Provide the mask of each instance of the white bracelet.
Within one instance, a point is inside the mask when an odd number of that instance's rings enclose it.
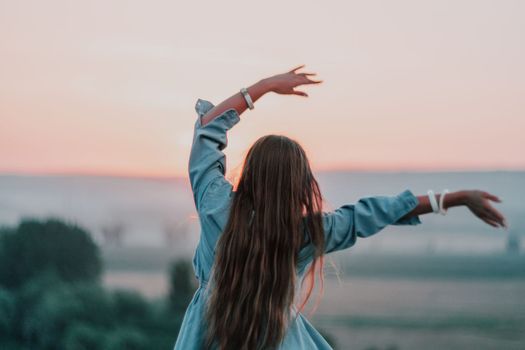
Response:
[[[432,209],[434,213],[438,213],[439,212],[439,208],[438,203],[436,199],[436,197],[433,191],[434,190],[428,190],[427,193]]]
[[[247,89],[243,87],[243,88],[240,89],[240,91],[244,97],[248,106],[250,110],[254,109],[254,105],[250,95],[249,94]]]
[[[450,192],[449,191],[448,189],[444,189],[441,195],[440,194],[439,207],[439,213],[443,215],[446,215],[447,211],[447,209],[443,207],[444,203],[444,199],[446,194]]]

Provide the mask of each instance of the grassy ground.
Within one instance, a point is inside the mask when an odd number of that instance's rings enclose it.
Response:
[[[525,255],[488,255],[470,256],[448,255],[375,255],[344,253],[332,256],[340,274],[336,276],[334,268],[327,266],[324,295],[315,314],[310,318],[313,324],[335,341],[338,349],[382,350],[443,349],[525,349]],[[152,297],[163,295],[167,288],[165,268],[173,257],[167,250],[149,249],[122,249],[105,250],[104,255],[108,270],[104,280],[108,286],[135,288]],[[312,308],[316,294],[307,306],[305,314]]]

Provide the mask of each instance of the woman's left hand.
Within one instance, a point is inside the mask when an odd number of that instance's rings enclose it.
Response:
[[[294,88],[301,85],[310,84],[318,84],[322,82],[322,80],[312,80],[307,77],[315,75],[317,73],[297,73],[296,71],[305,66],[304,64],[285,73],[276,75],[265,79],[265,82],[269,85],[269,90],[279,94],[293,94],[308,97],[307,93],[302,91],[296,90]]]
[[[487,192],[478,190],[466,191],[465,204],[473,214],[488,224],[494,227],[500,226],[505,228],[509,228],[508,227],[505,217],[496,209],[490,204],[489,200],[497,202],[501,202],[501,200],[496,196]]]

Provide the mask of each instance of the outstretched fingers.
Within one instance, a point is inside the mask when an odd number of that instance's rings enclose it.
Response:
[[[301,96],[308,97],[308,94],[302,91],[297,90],[293,90],[293,94]]]
[[[482,217],[481,219],[488,224],[496,228],[500,227],[496,224],[498,223],[493,220],[486,217]]]
[[[494,195],[484,191],[483,193],[482,191],[483,196],[486,198],[496,202],[501,202],[501,199],[498,197]]]
[[[484,214],[491,220],[495,222],[502,227],[507,228],[505,217],[496,209],[489,205],[484,209]]]
[[[491,221],[495,223],[499,226],[502,226],[502,221],[500,218],[499,219],[495,213],[489,210],[485,210],[484,215],[484,217]]]
[[[321,80],[315,80],[307,79],[305,83],[306,84],[318,84],[324,82]]]
[[[294,72],[305,66],[305,64],[303,64],[289,71],[289,73],[296,73]]]
[[[301,84],[317,84],[322,82],[322,80],[313,80],[307,77],[309,76],[316,75],[316,73],[299,73],[298,75],[302,77]]]
[[[311,72],[307,72],[295,73],[306,65],[303,64],[296,67],[289,71],[288,73],[292,74],[291,81],[293,86],[296,86],[310,84],[318,84],[324,82],[321,80],[313,80],[308,77],[317,75],[317,73]],[[292,90],[292,94],[307,97],[309,96],[306,92],[297,90]]]

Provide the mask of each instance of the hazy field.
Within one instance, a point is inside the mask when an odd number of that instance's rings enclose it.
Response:
[[[340,276],[327,264],[325,294],[311,322],[337,343],[339,349],[377,350],[450,349],[525,349],[525,205],[525,172],[373,173],[330,172],[317,174],[329,210],[369,195],[393,195],[410,188],[415,194],[426,193],[426,189],[485,189],[503,198],[503,203],[496,205],[507,217],[512,229],[508,232],[494,229],[478,220],[465,208],[454,208],[444,217],[440,215],[421,216],[422,225],[414,227],[390,227],[374,236],[360,240],[349,250],[330,256],[335,262]],[[191,259],[199,237],[199,225],[187,179],[143,179],[79,176],[18,176],[0,175],[0,223],[15,225],[22,216],[46,217],[52,215],[74,221],[88,229],[103,249],[106,272],[103,283],[112,288],[134,288],[151,298],[163,296],[167,291],[167,266],[176,256]],[[104,238],[104,232],[121,227],[123,240],[114,244]],[[508,249],[513,236],[516,242],[514,249]]]
[[[312,320],[315,325],[333,335],[341,349],[365,349],[371,345],[382,349],[394,345],[399,349],[523,349],[525,345],[525,310],[523,299],[525,288],[525,280],[470,280],[466,281],[442,279],[431,280],[356,278],[349,278],[340,285],[332,280],[328,283],[323,300],[318,312]]]
[[[481,255],[469,256],[447,255],[385,255],[345,252],[341,252],[330,256],[338,270],[328,264],[325,268],[326,279],[324,295],[315,314],[310,318],[313,324],[334,339],[340,349],[524,349],[525,342],[525,255]],[[163,295],[167,287],[163,264],[171,259],[168,251],[150,251],[114,249],[105,252],[109,270],[105,277],[105,283],[110,287],[136,288],[151,298]],[[315,301],[315,295],[305,310],[306,316]]]

